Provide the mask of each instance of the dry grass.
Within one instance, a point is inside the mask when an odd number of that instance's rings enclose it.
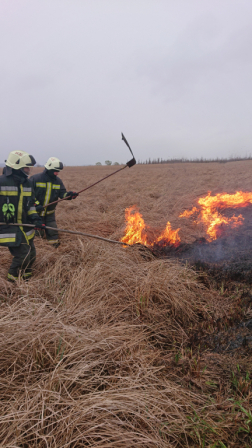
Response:
[[[251,407],[250,389],[242,389],[242,394],[232,391],[230,375],[238,361],[227,356],[201,351],[189,345],[191,332],[203,322],[208,326],[229,312],[230,300],[200,283],[194,271],[174,261],[156,259],[150,253],[139,248],[127,248],[63,234],[61,238],[61,246],[55,250],[48,246],[44,240],[36,239],[37,257],[34,276],[29,282],[19,281],[17,285],[8,284],[5,279],[11,258],[7,249],[1,248],[0,280],[1,296],[0,330],[1,336],[0,367],[0,446],[11,448],[116,447],[232,447],[249,446],[250,421],[240,406],[247,410]],[[59,227],[82,231],[118,239],[123,235],[125,207],[137,204],[147,223],[162,228],[169,219],[173,226],[182,226],[178,216],[183,209],[190,208],[194,200],[215,186],[215,191],[249,189],[249,161],[230,164],[139,166],[124,171],[74,201],[58,204],[57,217]],[[68,189],[78,190],[111,172],[114,167],[81,167],[64,169],[62,177]],[[204,230],[181,227],[183,238],[188,241]],[[235,164],[238,170],[234,181]]]

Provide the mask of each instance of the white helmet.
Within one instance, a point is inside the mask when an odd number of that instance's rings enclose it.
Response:
[[[5,162],[7,167],[9,167],[15,170],[19,170],[26,167],[35,166],[36,162],[33,156],[24,151],[13,151],[9,153],[8,158]]]
[[[54,157],[50,157],[44,166],[48,170],[61,171],[63,168],[63,164],[58,158]]]

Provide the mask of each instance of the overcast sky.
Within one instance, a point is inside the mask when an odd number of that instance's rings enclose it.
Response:
[[[121,139],[121,131],[125,134],[137,160],[159,158],[210,158],[252,155],[252,0],[0,0],[0,133],[1,163],[10,151],[18,149],[30,152],[39,163],[45,163],[48,157],[55,156],[68,165],[88,165],[106,161],[125,162],[132,157]]]

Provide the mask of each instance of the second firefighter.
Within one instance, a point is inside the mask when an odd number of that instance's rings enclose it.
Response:
[[[60,244],[58,234],[55,213],[55,211],[57,204],[46,206],[52,202],[56,201],[59,199],[66,198],[70,200],[75,199],[78,195],[77,193],[71,191],[67,192],[62,180],[58,176],[63,167],[62,161],[55,157],[50,157],[45,165],[45,170],[41,173],[31,176],[30,181],[32,182],[35,193],[36,203],[36,210],[41,217],[44,224],[49,227],[52,227],[56,230],[51,230],[47,229],[45,230],[48,243],[56,247]]]

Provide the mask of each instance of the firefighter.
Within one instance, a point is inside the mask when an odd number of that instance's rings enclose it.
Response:
[[[44,166],[45,166],[45,170],[41,173],[36,174],[30,177],[35,192],[36,204],[36,210],[42,218],[42,222],[47,226],[55,228],[56,230],[45,229],[45,232],[48,243],[56,247],[60,245],[57,229],[55,214],[56,203],[45,208],[46,205],[58,200],[66,197],[68,200],[75,199],[78,195],[77,193],[71,191],[67,192],[62,180],[58,176],[63,167],[62,161],[55,157],[50,157]],[[39,233],[42,235],[44,231]]]
[[[0,226],[0,246],[7,246],[10,252],[13,256],[12,262],[7,275],[8,280],[12,281],[16,281],[21,274],[24,279],[29,278],[32,274],[31,267],[35,260],[36,256],[36,252],[33,240],[35,235],[34,228],[23,226],[10,226],[9,223],[22,223],[26,224],[30,223],[35,224],[36,228],[43,228],[42,220],[39,216],[34,206],[34,195],[31,182],[28,179],[30,168],[36,164],[34,157],[23,151],[12,151],[9,155],[3,173],[0,177],[0,222],[6,223]]]

